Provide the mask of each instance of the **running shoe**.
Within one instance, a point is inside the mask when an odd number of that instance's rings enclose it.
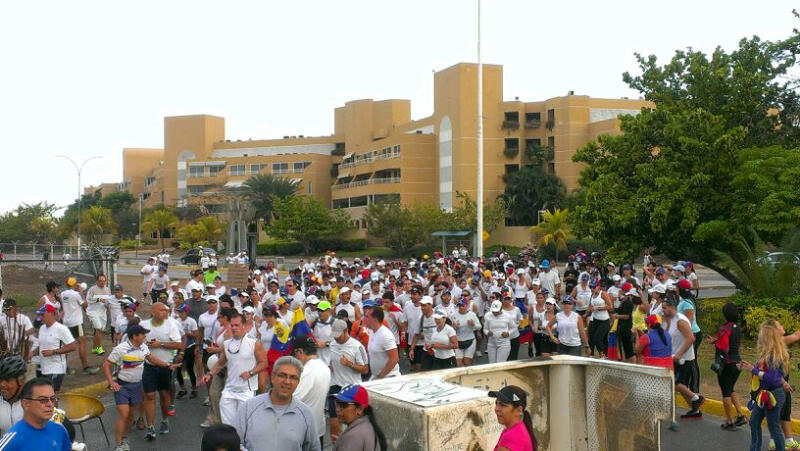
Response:
[[[477,351],[476,354],[478,358],[483,357],[483,352],[481,351]]]
[[[739,429],[738,428],[734,423],[730,423],[726,422],[720,425],[723,430],[730,431],[736,431]]]
[[[103,355],[105,352],[102,346],[101,346],[94,348],[92,351],[92,353],[99,355]]]
[[[791,439],[786,441],[785,445],[785,449],[788,450],[800,450],[800,442],[794,439]]]
[[[121,446],[122,446],[123,451],[131,451],[131,449],[129,441],[127,437],[123,437]]]
[[[700,397],[696,400],[691,402],[691,407],[693,412],[699,412],[701,408],[705,401],[705,398],[702,396],[698,396]]]
[[[774,451],[776,450],[776,446],[773,439],[770,439],[769,442],[768,447],[769,451]]]
[[[702,412],[700,411],[689,411],[681,415],[680,418],[685,419],[689,419],[702,418]]]
[[[99,368],[97,367],[91,367],[91,366],[83,369],[83,374],[86,375],[93,375],[99,373]]]
[[[114,451],[128,451],[121,445],[119,445],[114,448]]]
[[[167,411],[167,415],[170,416],[175,416],[175,408],[173,404],[170,404],[168,407]]]
[[[203,402],[204,407],[205,406],[209,406],[210,402],[210,401],[209,397],[206,397]]]
[[[208,428],[213,424],[206,422],[204,422],[200,424],[200,427],[204,429]]]
[[[148,426],[146,432],[145,436],[145,440],[150,441],[151,441],[155,440],[156,436],[156,434],[155,430],[153,426]]]
[[[745,416],[744,415],[741,415],[737,416],[734,422],[735,425],[738,426],[742,426],[746,424],[748,422]]]
[[[168,420],[165,419],[161,421],[159,431],[160,434],[168,434],[170,431]]]
[[[144,430],[145,428],[145,423],[143,418],[141,417],[139,417],[136,422],[136,428],[139,430]]]
[[[182,390],[179,391],[176,396],[177,399],[181,399],[186,396],[187,392],[187,391],[182,389]]]
[[[198,394],[196,389],[192,389],[189,396],[190,399],[194,399],[197,398]]]

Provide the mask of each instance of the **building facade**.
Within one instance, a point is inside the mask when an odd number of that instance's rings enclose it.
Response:
[[[333,134],[321,137],[285,136],[281,139],[226,141],[224,118],[207,115],[168,117],[164,119],[164,149],[127,148],[123,150],[124,178],[120,188],[142,197],[145,206],[203,204],[212,212],[224,211],[222,190],[240,185],[252,175],[270,173],[297,180],[302,194],[315,196],[331,207],[347,209],[359,228],[364,226],[360,219],[368,205],[375,202],[430,203],[448,211],[455,207],[457,191],[476,197],[477,125],[477,64],[460,63],[434,74],[434,113],[428,117],[412,121],[410,100],[355,100],[335,109]],[[577,149],[600,135],[619,133],[618,115],[637,114],[642,107],[654,107],[649,101],[628,99],[601,99],[571,94],[538,102],[508,101],[503,99],[502,65],[483,65],[484,174],[484,200],[490,202],[504,192],[503,176],[528,164],[525,149],[534,145],[551,149],[544,168],[560,178],[569,191],[575,189],[582,166],[570,160]]]

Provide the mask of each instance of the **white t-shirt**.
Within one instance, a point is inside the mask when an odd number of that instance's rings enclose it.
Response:
[[[194,279],[191,279],[186,283],[185,288],[185,292],[187,296],[191,296],[191,293],[193,288],[202,292],[204,290],[204,286],[203,283]]]
[[[117,378],[125,382],[136,383],[141,381],[143,372],[146,355],[150,355],[150,351],[146,344],[142,343],[139,347],[135,347],[129,340],[125,340],[115,347],[109,355],[108,360],[118,366]]]
[[[158,271],[158,266],[155,265],[145,264],[140,271],[143,276],[143,280],[148,283]]]
[[[350,336],[345,343],[340,344],[334,340],[330,345],[331,355],[331,365],[333,368],[331,379],[331,385],[338,385],[342,387],[349,385],[362,384],[361,374],[351,368],[343,366],[340,362],[340,358],[343,356],[357,365],[364,365],[368,363],[367,351],[359,341]]]
[[[372,379],[374,379],[382,372],[388,361],[387,351],[393,349],[397,349],[397,344],[391,331],[386,326],[381,326],[378,330],[373,333],[369,341],[369,347],[368,352]],[[399,360],[386,376],[400,376]]]
[[[179,327],[176,322],[167,318],[160,326],[155,326],[152,319],[145,320],[141,324],[145,329],[150,330],[146,337],[147,344],[152,340],[157,340],[162,343],[173,342],[181,343],[181,333]],[[153,356],[165,362],[171,362],[173,357],[174,350],[161,347],[150,349]]]
[[[455,330],[449,325],[445,324],[441,331],[437,327],[434,331],[431,339],[431,343],[440,344],[450,344],[450,337],[456,336]],[[442,349],[434,348],[434,357],[441,359],[448,359],[455,356],[455,351],[452,349]]]
[[[182,330],[182,334],[187,336],[187,343],[186,348],[196,345],[195,333],[198,329],[198,323],[192,318],[187,316],[186,320],[178,318],[177,320]]]
[[[417,334],[421,333],[420,323],[420,319],[422,315],[421,307],[413,305],[413,301],[409,301],[403,309],[404,314],[408,323],[407,329],[408,339],[410,344],[412,338]]]
[[[55,354],[48,357],[42,356],[42,351],[47,350],[55,350],[65,345],[71,344],[75,340],[67,327],[61,323],[55,322],[52,326],[48,327],[45,323],[40,327],[38,338],[39,342],[40,368],[41,373],[46,375],[51,374],[65,374],[67,369],[67,360],[65,354]]]
[[[516,338],[520,336],[519,329],[518,329],[523,317],[519,308],[515,306],[510,310],[503,309],[502,312],[507,316],[508,316],[513,326],[510,332],[509,338],[512,339]]]
[[[166,290],[169,284],[170,280],[169,276],[165,274],[163,276],[158,273],[156,273],[152,278],[153,285],[152,285],[151,289],[161,291]]]
[[[312,358],[304,364],[299,383],[293,395],[294,398],[300,400],[308,406],[314,418],[319,435],[323,435],[326,429],[324,412],[331,380],[331,372],[327,365],[317,358]]]
[[[114,326],[115,332],[121,334],[125,334],[126,331],[130,323],[128,319],[122,314],[117,320]],[[138,315],[134,313],[134,318],[138,318],[141,322],[141,318]]]
[[[541,271],[538,278],[540,279],[542,289],[547,289],[551,296],[557,297],[560,294],[555,292],[556,284],[560,284],[560,279],[558,274],[556,270],[551,268],[548,272]]]
[[[14,317],[10,317],[5,314],[0,314],[0,326],[5,336],[6,341],[10,348],[16,348],[22,338],[26,336],[25,332],[33,329],[33,325],[29,317],[20,313],[19,313]]]
[[[81,295],[77,291],[70,289],[61,292],[61,297],[62,307],[64,312],[62,322],[68,327],[73,327],[83,323],[83,313],[81,305],[83,301]]]
[[[481,324],[474,312],[469,309],[466,314],[462,314],[459,312],[450,317],[453,326],[457,333],[457,337],[459,341],[464,341],[472,339],[475,337],[474,332],[481,328]],[[471,320],[473,323],[472,327],[467,323]]]
[[[203,349],[208,347],[206,343],[213,341],[216,337],[216,330],[220,328],[219,324],[217,321],[218,314],[206,311],[198,317],[198,327],[203,329]]]
[[[392,311],[386,312],[385,310],[385,319],[395,339],[396,344],[400,344],[400,324],[407,322],[405,315],[402,311]]]
[[[318,341],[331,343],[334,340],[331,336],[331,327],[335,318],[331,315],[325,323],[321,319],[317,319],[312,331],[314,338]],[[331,352],[329,347],[317,348],[318,358],[327,366],[330,362],[330,358]]]

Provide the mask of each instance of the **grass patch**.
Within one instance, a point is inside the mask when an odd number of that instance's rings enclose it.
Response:
[[[367,255],[371,258],[390,258],[395,256],[395,253],[393,249],[386,247],[370,247],[363,250],[351,251],[337,251],[336,253],[337,257],[353,258],[357,257],[361,258]]]

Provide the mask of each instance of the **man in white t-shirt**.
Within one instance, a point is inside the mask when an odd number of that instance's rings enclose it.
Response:
[[[86,339],[83,328],[83,308],[87,307],[87,303],[82,296],[77,281],[74,277],[69,277],[66,281],[67,289],[61,293],[61,298],[63,314],[62,323],[69,329],[72,336],[78,343],[78,351],[84,374],[88,375],[99,373],[99,368],[89,366],[87,355],[87,346]]]
[[[159,295],[162,293],[167,293],[167,289],[169,285],[170,279],[167,273],[167,267],[160,267],[157,271],[152,277],[148,284],[147,291],[151,296],[151,300],[155,301],[159,299]]]
[[[39,330],[38,336],[40,361],[39,371],[43,376],[48,377],[52,380],[55,393],[59,392],[65,375],[67,371],[67,363],[66,354],[76,349],[77,343],[66,326],[56,321],[58,311],[51,305],[43,305],[38,313],[42,315],[43,323]]]
[[[551,268],[549,260],[543,259],[540,265],[541,270],[538,277],[541,283],[542,289],[547,289],[549,294],[554,297],[558,297],[560,294],[560,279],[557,271]]]
[[[300,380],[293,396],[307,405],[312,412],[321,444],[325,433],[325,415],[324,411],[331,381],[331,372],[328,366],[317,357],[317,343],[310,337],[303,335],[294,338],[292,342],[294,356],[303,363],[303,370],[300,376]]]
[[[99,274],[96,279],[96,284],[89,288],[86,293],[85,298],[88,305],[86,309],[86,313],[91,323],[94,330],[93,344],[92,353],[100,355],[105,351],[100,352],[102,349],[102,338],[107,325],[108,310],[107,305],[107,300],[111,295],[111,290],[107,283],[107,277],[103,274]]]
[[[142,299],[146,298],[149,284],[151,280],[158,270],[155,257],[149,257],[147,263],[141,268],[140,273],[143,277],[142,292]]]
[[[35,330],[29,316],[19,313],[15,298],[9,298],[3,303],[2,312],[0,316],[0,329],[4,334],[8,349],[15,350],[21,350],[21,345],[22,340],[30,339]]]
[[[332,368],[331,379],[328,401],[328,408],[332,437],[338,437],[341,430],[340,424],[337,418],[333,395],[337,394],[341,389],[349,385],[359,385],[362,381],[362,375],[369,373],[369,365],[367,351],[359,341],[349,335],[347,328],[347,324],[344,320],[336,319],[333,324],[331,329],[333,340],[330,345],[331,355],[330,367]]]
[[[374,331],[369,340],[368,349],[370,368],[372,375],[371,380],[375,380],[400,375],[398,347],[393,334],[387,327],[383,326],[384,316],[384,311],[379,308],[373,308],[369,315],[365,316],[365,325]]]
[[[191,294],[193,290],[198,290],[202,293],[204,289],[204,285],[203,278],[204,274],[202,270],[195,270],[192,274],[192,279],[187,282],[185,286],[185,291],[187,294]]]

